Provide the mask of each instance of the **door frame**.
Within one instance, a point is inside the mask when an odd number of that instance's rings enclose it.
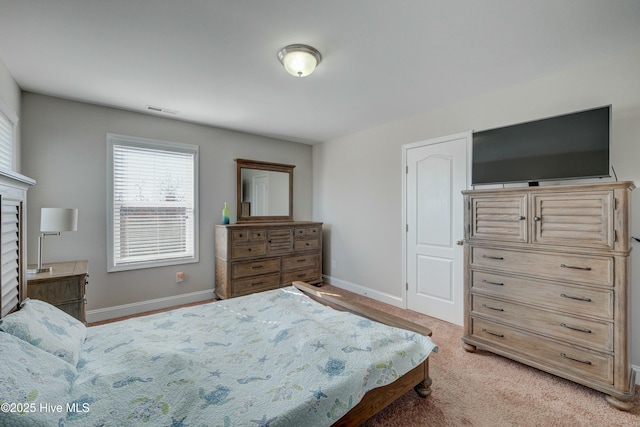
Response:
[[[404,309],[408,308],[407,290],[408,284],[407,263],[408,265],[407,252],[407,235],[408,231],[407,210],[407,174],[408,176],[407,154],[408,150],[424,146],[438,144],[453,140],[466,138],[466,162],[467,176],[466,189],[471,189],[471,171],[472,149],[472,130],[459,133],[435,138],[402,145],[402,223],[402,249],[401,253],[402,261],[402,304]],[[463,209],[462,205],[459,209]]]

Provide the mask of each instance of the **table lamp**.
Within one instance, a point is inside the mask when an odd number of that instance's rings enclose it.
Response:
[[[47,272],[52,272],[53,267],[42,267],[42,258],[43,244],[45,236],[58,235],[63,231],[77,231],[78,209],[68,208],[41,208],[41,221],[40,230],[41,232],[38,243],[38,261],[37,268],[27,270],[28,274],[33,274]]]

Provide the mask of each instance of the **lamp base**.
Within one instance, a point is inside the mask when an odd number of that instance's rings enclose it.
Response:
[[[36,274],[43,273],[47,272],[48,273],[52,272],[53,268],[51,267],[45,267],[43,268],[33,268],[27,269],[27,274]]]

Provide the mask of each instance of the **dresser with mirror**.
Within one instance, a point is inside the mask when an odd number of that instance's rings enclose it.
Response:
[[[284,287],[297,280],[315,284],[322,283],[322,222],[293,221],[293,165],[242,159],[236,159],[236,201],[237,223],[215,225],[215,261],[216,297],[223,299]]]

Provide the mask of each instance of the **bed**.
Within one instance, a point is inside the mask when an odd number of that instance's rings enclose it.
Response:
[[[299,426],[358,425],[413,387],[421,397],[429,396],[431,382],[428,371],[428,356],[438,348],[430,338],[430,330],[390,315],[323,292],[307,283],[295,282],[294,286],[89,328],[46,303],[26,299],[21,309],[5,317],[0,324],[0,358],[3,368],[0,372],[0,426],[51,426],[147,425],[178,426]]]

